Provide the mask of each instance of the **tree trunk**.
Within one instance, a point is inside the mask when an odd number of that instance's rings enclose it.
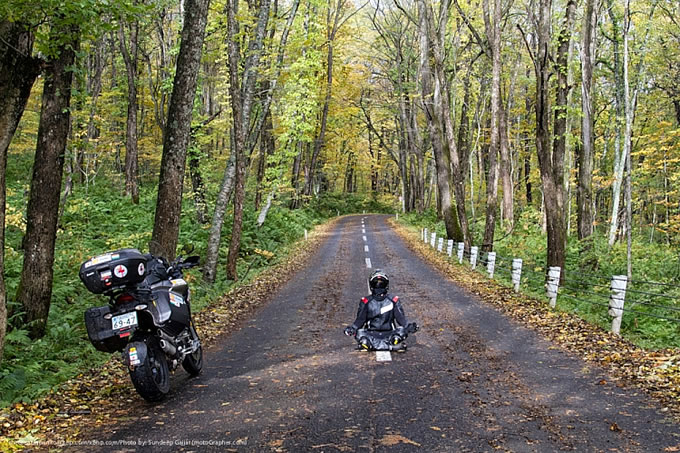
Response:
[[[501,109],[500,82],[502,65],[501,60],[501,9],[500,0],[494,0],[493,12],[489,11],[489,0],[484,0],[483,5],[488,40],[491,44],[492,70],[491,91],[491,117],[490,144],[488,160],[489,168],[487,179],[487,199],[485,229],[482,250],[488,252],[493,250],[497,209],[497,182],[498,166],[497,157],[499,152],[501,137]]]
[[[318,158],[321,150],[325,144],[325,135],[327,127],[327,122],[330,102],[332,95],[333,49],[333,41],[330,37],[336,34],[329,31],[328,49],[327,54],[327,79],[324,103],[322,109],[319,134],[314,141],[314,147],[309,166],[305,175],[304,195],[309,196],[312,194],[312,190]],[[339,9],[336,13],[336,23],[340,14]],[[330,27],[330,23],[327,25]]]
[[[121,53],[125,64],[127,77],[128,93],[127,119],[126,126],[125,191],[126,196],[130,196],[134,204],[139,204],[138,171],[137,123],[137,89],[136,85],[138,56],[138,39],[139,23],[136,21],[130,26],[129,49],[126,43],[125,32],[123,22],[119,26],[119,41]]]
[[[566,6],[565,21],[559,36],[556,60],[556,99],[554,113],[554,121],[552,163],[553,178],[558,190],[557,194],[560,211],[563,221],[559,223],[564,230],[564,248],[566,249],[567,220],[566,197],[567,192],[565,182],[570,171],[564,167],[567,153],[567,138],[568,116],[569,93],[571,89],[568,75],[569,49],[571,45],[571,37],[574,13],[576,6],[575,0],[569,0]]]
[[[222,183],[217,197],[206,254],[203,269],[203,280],[210,283],[214,283],[216,275],[217,266],[219,255],[219,248],[224,217],[228,203],[233,191],[235,171],[235,154],[232,152],[226,166]]]
[[[53,267],[61,184],[66,146],[69,130],[71,89],[73,77],[73,67],[78,44],[78,31],[74,28],[56,27],[50,32],[51,38],[64,43],[58,48],[58,54],[50,59],[46,70],[35,158],[31,183],[31,189],[27,209],[27,227],[23,242],[24,260],[17,296],[24,310],[24,320],[27,325],[31,338],[39,338],[45,334],[52,295]]]
[[[87,129],[84,146],[77,154],[75,169],[79,175],[78,179],[81,184],[89,184],[89,178],[90,164],[96,162],[96,158],[87,157],[87,154],[96,155],[96,150],[97,144],[95,140],[99,137],[100,132],[95,119],[97,111],[98,100],[102,90],[102,75],[105,64],[104,54],[105,42],[105,38],[101,37],[95,42],[93,52],[90,56],[91,61],[88,70],[88,92],[91,98],[89,109],[89,115]],[[92,170],[96,173],[96,168],[94,164]]]
[[[197,222],[202,225],[207,223],[205,193],[205,188],[202,175],[200,170],[201,150],[197,147],[200,145],[196,144],[188,149],[188,159],[189,171],[192,185],[192,189]]]
[[[624,121],[624,107],[623,78],[620,46],[621,36],[621,29],[614,8],[614,2],[609,0],[608,9],[612,23],[613,47],[614,59],[615,101],[615,130],[616,132],[614,158],[614,180],[612,184],[612,200],[609,239],[609,246],[613,245],[616,240],[619,221],[619,216],[621,189],[623,178],[625,162],[625,158],[623,155],[621,125]]]
[[[257,24],[253,35],[249,41],[248,50],[241,80],[239,76],[240,61],[239,28],[236,18],[238,14],[238,0],[232,0],[228,8],[228,57],[230,73],[230,89],[234,128],[235,176],[234,209],[234,215],[231,240],[227,260],[227,278],[231,280],[238,280],[237,261],[240,249],[245,191],[246,170],[248,157],[246,153],[251,112],[258,65],[269,16],[271,0],[261,0]]]
[[[501,100],[499,111],[500,115],[499,130],[499,151],[500,161],[499,170],[500,180],[503,192],[502,201],[502,208],[505,227],[506,232],[510,232],[514,224],[514,187],[512,175],[512,160],[508,134],[508,113],[506,107]]]
[[[624,147],[625,173],[625,191],[626,213],[625,221],[627,245],[627,275],[629,282],[632,278],[632,195],[631,178],[632,158],[631,154],[632,142],[632,132],[634,109],[633,102],[631,98],[629,78],[629,47],[631,16],[630,15],[630,0],[626,0],[624,11],[623,44],[624,48],[623,55],[624,106],[625,118]]]
[[[577,196],[578,214],[578,240],[585,239],[593,234],[593,218],[592,207],[593,203],[592,188],[593,156],[594,140],[593,129],[594,125],[592,91],[593,79],[593,67],[595,55],[595,32],[597,24],[597,6],[598,0],[586,0],[586,4],[582,31],[581,54],[582,82],[581,86],[582,108],[581,147],[579,151],[578,170],[578,192]]]
[[[450,161],[446,159],[443,132],[444,125],[442,119],[443,114],[441,84],[437,75],[433,74],[432,61],[433,57],[432,52],[433,43],[435,39],[434,26],[434,19],[430,10],[430,5],[424,0],[418,0],[418,7],[420,18],[419,34],[420,48],[420,66],[422,97],[422,101],[432,142],[435,165],[438,207],[443,217],[448,238],[459,240],[463,239],[451,195],[451,170]]]
[[[186,7],[175,77],[168,112],[168,120],[163,142],[163,150],[152,240],[150,247],[152,254],[163,256],[170,260],[174,259],[178,240],[182,201],[182,192],[184,179],[186,155],[190,138],[192,114],[209,5],[209,0],[186,0]]]
[[[549,92],[548,80],[550,75],[549,62],[550,28],[551,0],[541,0],[537,33],[536,74],[536,102],[537,136],[536,145],[543,188],[547,235],[547,265],[564,268],[566,248],[566,235],[564,211],[564,148],[563,144],[566,126],[565,109],[568,91],[566,67],[573,14],[576,2],[569,0],[565,14],[565,20],[558,43],[557,65],[558,77],[554,149],[550,150],[549,133],[549,119],[550,109],[548,100]]]
[[[33,35],[27,28],[25,24],[5,21],[0,21],[0,197],[0,363],[2,360],[7,323],[6,290],[4,276],[5,222],[6,200],[6,180],[7,150],[23,113],[34,82],[41,70],[41,61],[31,57],[34,39]]]
[[[465,175],[462,171],[462,167],[452,119],[450,102],[451,96],[449,84],[445,74],[444,64],[445,60],[444,49],[445,32],[447,27],[450,5],[450,0],[441,3],[440,9],[438,33],[437,39],[432,40],[434,51],[435,70],[442,92],[439,99],[441,104],[440,113],[443,123],[447,145],[444,149],[448,149],[448,159],[445,155],[445,161],[449,161],[452,175],[451,181],[455,198],[455,213],[457,217],[454,224],[457,228],[456,235],[452,239],[464,242],[467,251],[471,246],[472,240],[470,234],[467,216],[465,209]]]
[[[273,125],[271,111],[267,111],[264,124],[261,133],[260,150],[258,158],[258,162],[256,176],[256,185],[255,208],[257,210],[259,209],[262,199],[262,191],[265,180],[265,175],[268,157],[272,155],[275,151],[275,140],[272,132],[273,130]]]

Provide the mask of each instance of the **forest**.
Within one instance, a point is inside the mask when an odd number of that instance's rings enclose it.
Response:
[[[200,272],[192,274],[204,305],[279,256],[311,226],[341,214],[364,212],[404,213],[405,222],[439,229],[445,237],[486,251],[516,249],[543,265],[655,282],[672,296],[666,307],[676,311],[680,260],[680,4],[673,0],[206,0],[4,0],[0,6],[0,222],[0,368],[2,404],[37,395],[83,366],[97,364],[103,357],[87,348],[81,314],[93,301],[77,279],[78,266],[92,255],[127,246],[172,258],[189,242],[202,257]],[[653,326],[664,339],[652,346],[677,345],[680,331],[675,317]],[[47,383],[38,379],[45,368],[59,377]],[[636,329],[645,321],[630,319]]]

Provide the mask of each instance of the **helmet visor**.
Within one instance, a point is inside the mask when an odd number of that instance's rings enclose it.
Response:
[[[377,289],[383,289],[387,288],[388,284],[388,281],[382,277],[377,277],[371,280],[371,287]]]

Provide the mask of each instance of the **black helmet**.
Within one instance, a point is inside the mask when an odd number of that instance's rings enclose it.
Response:
[[[385,272],[381,270],[376,270],[370,277],[368,282],[370,291],[374,295],[381,295],[386,294],[389,288],[389,278]]]

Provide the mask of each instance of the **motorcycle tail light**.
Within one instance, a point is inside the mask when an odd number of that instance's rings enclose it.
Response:
[[[115,300],[120,304],[130,302],[134,300],[134,296],[133,296],[129,294],[122,294]]]

